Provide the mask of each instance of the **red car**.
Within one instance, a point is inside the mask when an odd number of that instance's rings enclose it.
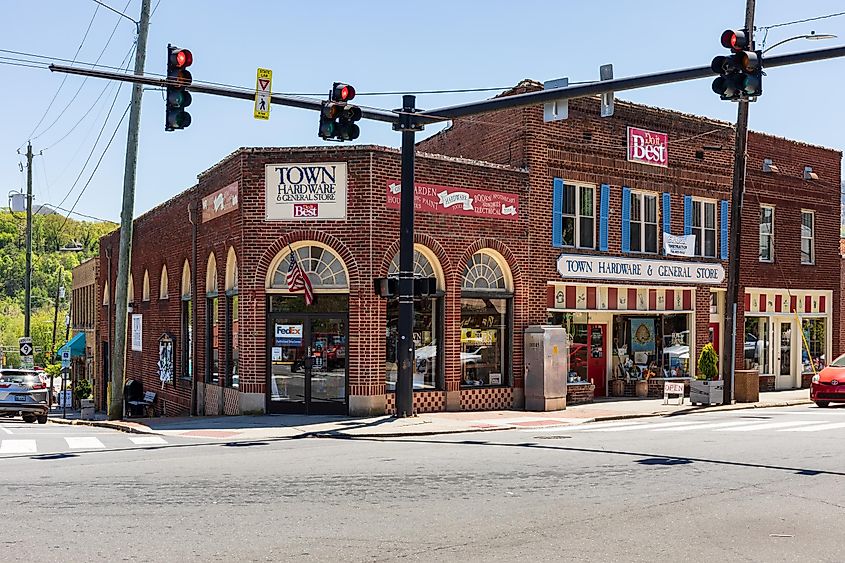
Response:
[[[812,378],[810,398],[820,407],[825,408],[832,402],[845,402],[845,353],[837,358]]]

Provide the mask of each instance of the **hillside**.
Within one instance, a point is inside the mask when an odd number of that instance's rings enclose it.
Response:
[[[62,272],[61,284],[65,287],[65,299],[61,300],[58,316],[57,347],[63,343],[65,335],[64,320],[69,308],[71,293],[71,270],[81,262],[99,253],[99,238],[117,227],[114,223],[76,221],[54,213],[33,213],[32,305],[31,332],[36,349],[40,349],[35,358],[36,365],[44,365],[51,345],[53,322],[53,311],[59,272]],[[2,209],[0,213],[0,341],[5,352],[4,365],[16,365],[18,340],[23,335],[24,315],[26,258],[25,249],[25,214]],[[81,251],[69,252],[58,249],[79,244]]]

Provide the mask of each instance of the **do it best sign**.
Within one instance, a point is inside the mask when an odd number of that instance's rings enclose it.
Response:
[[[668,167],[668,134],[659,132],[651,131],[629,126],[627,129],[627,160],[644,164],[663,167]]]

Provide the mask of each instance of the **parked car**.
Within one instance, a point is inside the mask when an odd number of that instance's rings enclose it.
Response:
[[[813,377],[811,385],[810,399],[822,408],[828,407],[831,402],[845,402],[845,353],[837,358]]]
[[[47,386],[34,371],[26,370],[19,370],[5,369],[0,371],[0,416],[21,416],[25,422],[30,423],[37,421],[41,424],[46,424],[48,416]]]

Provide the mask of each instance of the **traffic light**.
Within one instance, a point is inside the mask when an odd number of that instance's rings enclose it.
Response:
[[[714,92],[720,95],[721,99],[735,101],[757,97],[762,94],[762,52],[753,50],[747,30],[725,30],[720,38],[722,46],[731,50],[731,54],[727,56],[716,56],[711,63],[711,69],[720,76],[713,81],[712,88]]]
[[[168,45],[166,104],[166,110],[165,131],[171,131],[188,127],[191,123],[191,115],[184,110],[190,105],[192,100],[191,95],[186,89],[192,82],[192,75],[186,68],[192,64],[193,60],[191,51]]]
[[[356,139],[360,133],[360,129],[355,122],[362,118],[362,109],[349,103],[355,96],[355,89],[351,85],[335,82],[333,86],[328,100],[323,102],[320,117],[319,136],[325,140],[347,141]]]

